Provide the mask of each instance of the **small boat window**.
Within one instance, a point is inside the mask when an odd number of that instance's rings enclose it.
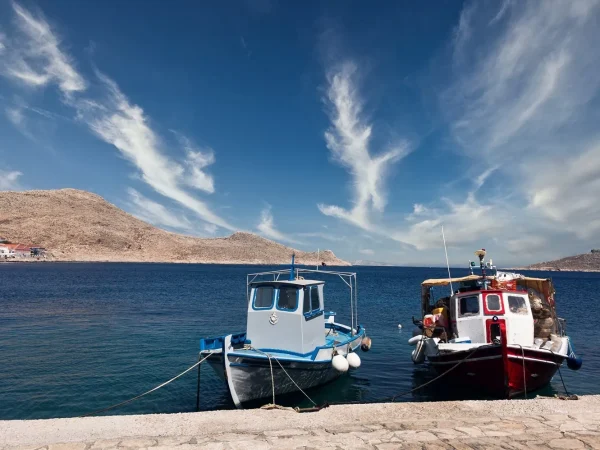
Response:
[[[261,286],[256,288],[255,293],[254,304],[254,308],[259,309],[269,309],[273,306],[274,298],[274,288],[271,286]]]
[[[528,313],[526,302],[524,298],[519,296],[508,295],[508,303],[511,313],[516,314],[527,315]]]
[[[469,297],[464,297],[460,298],[460,316],[470,316],[479,314],[479,296],[471,296]]]
[[[298,304],[297,290],[295,287],[287,286],[282,286],[279,290],[279,296],[277,304],[277,308],[283,310],[296,311]]]
[[[490,294],[485,296],[487,308],[488,311],[502,311],[502,308],[500,296],[496,294]]]
[[[309,313],[311,310],[310,289],[311,288],[308,287],[307,286],[304,290],[303,310],[303,313]]]
[[[312,286],[311,289],[311,307],[312,311],[319,310],[320,310],[320,298],[318,286]]]

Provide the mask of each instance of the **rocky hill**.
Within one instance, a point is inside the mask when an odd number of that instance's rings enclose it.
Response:
[[[53,260],[64,261],[170,262],[252,264],[289,264],[292,253],[296,254],[296,263],[315,265],[323,261],[328,265],[350,265],[339,259],[330,251],[321,251],[317,262],[317,252],[302,252],[247,232],[237,232],[228,237],[220,238],[197,238],[164,231],[138,219],[108,202],[98,195],[74,189],[47,191],[0,192],[0,235],[12,241],[43,246],[47,249]]]
[[[568,257],[552,261],[538,263],[526,267],[526,269],[535,270],[562,271],[584,271],[582,272],[600,271],[600,252],[596,250],[590,251],[592,252]]]

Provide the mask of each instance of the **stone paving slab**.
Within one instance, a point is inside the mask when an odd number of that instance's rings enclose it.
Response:
[[[385,449],[454,450],[505,449],[509,450],[532,449],[600,449],[600,396],[584,396],[576,401],[538,398],[531,400],[409,403],[333,406],[319,412],[299,414],[293,411],[275,410],[220,411],[163,415],[114,416],[76,419],[59,419],[24,421],[0,421],[0,449],[88,450],[137,449],[164,450],[168,449],[183,450],[208,449],[222,450],[269,449]]]

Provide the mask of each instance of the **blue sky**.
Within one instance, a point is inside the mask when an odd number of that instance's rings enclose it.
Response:
[[[303,250],[330,248],[342,258],[424,265],[444,264],[441,229],[444,225],[452,265],[464,265],[476,248],[486,247],[499,265],[534,262],[586,251],[600,245],[600,150],[598,92],[600,85],[600,55],[593,47],[600,39],[599,1],[379,2],[338,1],[301,3],[252,0],[229,2],[162,1],[84,2],[61,0],[42,2],[0,0],[0,190],[75,188],[93,191],[133,214],[167,230],[200,236],[225,236],[236,230],[251,231]]]

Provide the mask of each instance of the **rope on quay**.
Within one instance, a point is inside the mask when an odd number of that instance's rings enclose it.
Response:
[[[261,406],[261,409],[272,409],[293,410],[297,412],[317,411],[321,409],[308,395],[295,381],[288,373],[280,362],[275,356],[250,346],[246,346],[250,349],[267,356],[269,362],[271,375],[272,393],[272,403]],[[272,359],[276,361],[284,373],[296,387],[314,406],[311,408],[301,408],[297,407],[293,408],[277,405],[275,399],[275,386]]]
[[[208,355],[195,363],[190,367],[181,373],[167,381],[145,392],[134,397],[114,405],[104,408],[96,410],[77,417],[81,418],[90,416],[104,412],[132,402],[149,394],[169,384],[187,373],[199,365],[211,356],[215,352],[210,352]]]

